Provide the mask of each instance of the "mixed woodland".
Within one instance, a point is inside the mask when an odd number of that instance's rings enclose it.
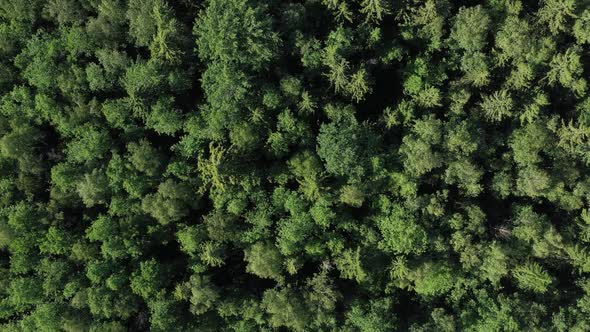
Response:
[[[590,331],[590,0],[0,0],[0,332],[230,331],[342,331],[346,332],[427,331]]]

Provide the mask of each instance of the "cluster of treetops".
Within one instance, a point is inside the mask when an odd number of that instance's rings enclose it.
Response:
[[[590,331],[590,92],[590,0],[0,0],[0,330],[9,332],[230,331],[413,331]]]

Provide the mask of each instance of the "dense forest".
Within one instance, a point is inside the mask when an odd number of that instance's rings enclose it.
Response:
[[[590,87],[590,0],[0,0],[0,332],[226,331],[385,331],[590,331]]]

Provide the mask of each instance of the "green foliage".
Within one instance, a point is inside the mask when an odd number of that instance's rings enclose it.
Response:
[[[195,314],[201,314],[213,308],[219,297],[219,292],[215,286],[211,283],[210,278],[194,274],[190,277],[189,281],[181,284],[175,289],[175,297],[182,300],[189,300],[191,312]]]
[[[271,21],[265,15],[263,7],[253,5],[249,0],[238,0],[232,1],[212,0],[198,18],[193,31],[197,37],[197,46],[202,60],[232,65],[243,65],[247,68],[257,69],[266,65],[271,60],[278,45],[279,39],[278,35],[271,30]]]
[[[158,133],[172,135],[181,129],[183,124],[183,117],[179,110],[175,109],[173,98],[167,97],[169,98],[161,98],[152,106],[151,111],[146,120],[146,125]]]
[[[268,278],[280,280],[281,278],[283,268],[282,263],[283,259],[280,253],[275,246],[260,242],[253,245],[245,251],[245,259],[248,263],[246,270],[262,278]]]
[[[137,311],[137,298],[128,292],[116,292],[99,286],[90,288],[87,290],[86,299],[90,313],[99,317],[110,318],[119,318],[126,319],[128,318]]]
[[[140,262],[139,270],[136,270],[131,276],[131,280],[130,285],[133,292],[146,299],[154,297],[163,288],[164,280],[164,273],[159,263],[154,260],[144,262]]]
[[[395,321],[396,317],[391,314],[391,302],[387,299],[376,299],[367,304],[357,304],[351,307],[346,313],[346,324],[349,329],[353,331],[356,330],[366,332],[372,331],[377,332],[392,330],[396,328]]]
[[[575,16],[576,1],[572,0],[544,0],[542,8],[538,11],[539,21],[540,23],[548,26],[550,31],[554,34],[561,32],[567,27],[566,21],[567,19]]]
[[[515,268],[513,273],[518,282],[519,286],[524,289],[529,290],[540,293],[543,293],[547,291],[548,287],[552,282],[551,276],[538,264],[529,262]]]
[[[383,249],[391,251],[398,254],[408,254],[412,253],[419,254],[425,251],[428,241],[427,233],[422,226],[417,223],[416,219],[411,212],[401,207],[395,206],[391,213],[385,216],[381,216],[377,219],[377,223],[383,237],[380,245]]]
[[[331,123],[322,125],[317,140],[318,144],[317,151],[320,158],[324,161],[326,170],[333,175],[348,177],[351,182],[357,181],[368,172],[369,162],[369,157],[373,152],[376,138],[367,126],[355,122],[348,124],[341,124]]]
[[[497,91],[490,95],[483,96],[480,106],[486,119],[493,122],[499,122],[508,117],[512,115],[513,104],[513,100],[509,94],[505,89],[501,91]]]
[[[84,176],[83,180],[78,183],[77,190],[85,205],[89,207],[92,207],[99,204],[103,204],[107,203],[110,191],[108,178],[102,170],[94,169],[91,173]]]
[[[383,16],[390,14],[391,10],[390,11],[390,6],[386,1],[382,0],[363,0],[361,4],[362,10],[361,8],[360,12],[366,15],[367,21],[376,21],[378,22],[382,20]]]
[[[547,73],[547,77],[550,84],[554,84],[558,82],[565,87],[570,89],[578,96],[584,96],[588,84],[584,78],[580,77],[583,71],[580,59],[579,51],[575,49],[569,48],[563,53],[555,55],[549,64],[551,68]]]
[[[476,196],[481,193],[483,189],[480,182],[484,172],[477,166],[472,164],[470,161],[464,159],[456,161],[450,163],[445,173],[445,181],[449,184],[455,184],[464,192],[466,196]]]
[[[289,328],[295,331],[304,331],[306,326],[308,323],[308,314],[304,305],[294,290],[287,288],[283,288],[281,289],[270,289],[265,291],[262,304],[266,311],[270,316],[269,323],[271,326],[276,328],[281,327]]]
[[[142,201],[142,209],[161,223],[166,224],[176,221],[188,215],[191,207],[196,204],[195,192],[191,190],[187,184],[177,182],[171,179],[169,179],[159,185],[156,193],[146,195]]]
[[[459,11],[455,17],[452,31],[450,37],[456,43],[459,48],[469,52],[479,51],[484,48],[491,22],[490,18],[485,8],[480,5],[467,8],[464,7],[460,8]]]
[[[53,90],[57,84],[57,79],[59,75],[57,60],[60,55],[61,47],[60,39],[52,39],[47,34],[39,33],[28,40],[26,49],[15,58],[15,62],[16,66],[23,70],[23,74],[24,78],[37,88],[45,90]]]
[[[299,183],[302,192],[310,199],[316,199],[320,197],[322,187],[320,182],[324,172],[319,158],[309,150],[307,150],[294,156],[289,162],[289,167]]]
[[[41,252],[57,255],[63,255],[69,253],[72,245],[72,240],[68,233],[55,227],[51,227],[47,230],[45,242],[41,243],[40,248]]]
[[[518,164],[524,166],[537,164],[542,161],[541,153],[549,147],[551,146],[551,136],[547,129],[542,126],[542,123],[538,122],[527,124],[527,125],[514,131],[511,146],[513,151],[514,161]]]
[[[38,280],[28,277],[19,277],[11,280],[8,290],[10,295],[8,298],[9,303],[17,310],[21,311],[25,310],[33,305],[41,303],[42,299],[43,299],[41,285]]]
[[[573,28],[574,34],[579,44],[586,44],[590,43],[590,10],[584,10],[580,16],[576,20]]]
[[[138,99],[152,95],[156,93],[165,86],[165,77],[161,71],[157,61],[149,61],[147,62],[141,61],[133,64],[128,67],[122,80],[122,84],[125,90],[134,102],[138,102]]]
[[[585,0],[493,0],[476,2],[447,0],[315,0],[311,1],[215,0],[0,0],[0,331],[245,331],[588,331],[590,307],[590,214],[586,206],[590,197],[590,98],[586,97],[590,40],[590,3]]]
[[[461,68],[465,73],[465,80],[470,83],[477,87],[486,86],[489,82],[490,70],[484,54],[479,52],[475,52],[473,53],[464,55],[461,61]]]
[[[401,34],[404,39],[417,38],[430,49],[435,50],[439,49],[442,45],[442,41],[444,32],[445,17],[447,16],[448,6],[448,1],[438,1],[427,0],[425,1],[418,1],[404,9],[405,12],[403,17],[402,26],[409,30]]]
[[[433,117],[429,117],[416,121],[412,128],[412,132],[403,138],[403,143],[399,150],[403,157],[403,162],[405,167],[411,175],[420,176],[428,172],[437,167],[441,166],[442,162],[442,156],[435,148],[440,142],[442,138],[442,133],[441,122]]]
[[[148,176],[153,177],[161,173],[162,169],[163,157],[157,150],[152,147],[148,141],[143,140],[138,143],[130,143],[127,148],[130,154],[129,159],[134,168]]]
[[[510,15],[506,19],[497,33],[495,39],[496,46],[501,50],[499,57],[500,63],[511,61],[517,63],[521,62],[534,61],[534,55],[527,52],[537,51],[538,45],[537,41],[532,40],[533,36],[532,29],[529,22],[514,15]]]
[[[488,280],[494,284],[498,284],[503,277],[508,273],[508,258],[504,249],[500,245],[496,243],[492,243],[489,248],[483,260],[482,269],[482,277]]]
[[[360,283],[365,279],[367,275],[363,269],[362,265],[360,251],[360,247],[355,250],[345,250],[340,256],[335,259],[335,263],[337,267],[340,272],[341,277],[345,279],[351,279],[355,280]]]
[[[412,277],[414,280],[414,288],[417,294],[428,296],[440,295],[449,291],[454,286],[454,276],[451,267],[443,263],[426,262],[422,265],[414,272]]]
[[[76,139],[72,140],[68,146],[67,152],[70,160],[81,163],[94,161],[94,160],[103,158],[110,149],[110,138],[106,130],[93,127],[87,127],[89,128],[84,128],[76,135]]]

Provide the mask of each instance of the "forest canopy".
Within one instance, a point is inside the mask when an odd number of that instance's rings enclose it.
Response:
[[[9,332],[230,331],[343,331],[347,332],[426,331],[590,331],[590,0],[0,0],[0,330]]]

